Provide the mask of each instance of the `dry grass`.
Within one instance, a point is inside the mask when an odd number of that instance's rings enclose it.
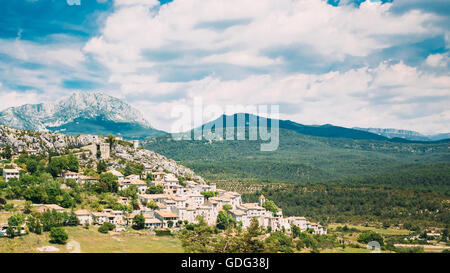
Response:
[[[150,234],[150,232],[124,232],[113,234],[102,234],[97,231],[98,227],[91,227],[88,230],[82,227],[64,227],[69,235],[69,240],[73,240],[81,244],[81,252],[94,253],[132,253],[136,252],[141,253],[178,253],[183,252],[180,242],[176,238],[168,236],[160,237]],[[50,245],[59,248],[61,252],[69,252],[65,245],[57,245],[49,243],[48,232],[41,235],[30,234],[12,239],[6,238],[0,238],[0,252],[14,252],[18,253],[39,252],[36,248]]]
[[[347,225],[348,228],[355,228],[361,231],[361,232],[368,231],[373,231],[382,235],[407,235],[411,233],[411,231],[405,229],[395,228],[386,228],[373,227],[369,227],[358,225]],[[334,229],[338,227],[342,227],[346,225],[344,224],[331,224],[327,226],[330,229]]]

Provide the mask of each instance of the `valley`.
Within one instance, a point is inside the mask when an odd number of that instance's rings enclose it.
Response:
[[[366,238],[385,240],[382,252],[447,252],[450,217],[450,144],[448,139],[428,141],[391,138],[370,132],[330,125],[313,126],[280,120],[278,150],[267,152],[260,151],[262,140],[224,140],[225,135],[213,140],[173,140],[171,135],[143,123],[139,113],[104,94],[76,95],[72,99],[85,99],[84,106],[68,106],[62,100],[60,113],[67,107],[80,112],[60,120],[54,119],[55,113],[42,106],[31,106],[5,111],[0,117],[18,113],[25,116],[35,111],[38,118],[28,120],[34,124],[18,124],[26,130],[0,125],[1,166],[4,176],[0,184],[0,222],[5,243],[0,252],[33,252],[55,248],[60,252],[80,251],[87,252],[302,252],[368,252]],[[52,226],[65,229],[70,240],[62,248],[49,237]],[[116,111],[116,118],[103,114],[102,100],[111,101],[125,112]],[[251,250],[241,245],[251,234],[262,243]],[[241,128],[247,138],[251,128],[246,125],[242,128],[232,125],[236,137]],[[22,224],[23,231],[11,232],[14,221]],[[202,130],[212,124],[206,124],[191,131]],[[225,121],[228,116],[221,116],[215,121]],[[35,230],[42,224],[44,232]],[[132,115],[123,119],[117,115]],[[252,116],[245,114],[246,122]],[[270,120],[267,129],[272,130]]]

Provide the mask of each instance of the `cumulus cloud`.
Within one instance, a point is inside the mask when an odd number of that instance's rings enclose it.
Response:
[[[158,128],[170,129],[168,111],[177,104],[188,104],[196,97],[202,97],[206,104],[279,104],[288,108],[283,114],[287,118],[308,124],[332,123],[344,126],[370,126],[406,128],[422,131],[450,131],[446,110],[450,90],[449,77],[440,75],[427,74],[401,62],[393,63],[383,62],[373,68],[367,65],[340,71],[332,68],[325,73],[311,73],[295,71],[295,63],[282,51],[288,48],[301,56],[305,51],[316,56],[306,61],[327,63],[344,62],[350,57],[366,57],[381,50],[401,45],[406,40],[411,43],[442,34],[443,30],[433,24],[440,17],[414,9],[400,13],[391,11],[393,4],[365,1],[358,7],[351,5],[331,6],[324,1],[296,0],[260,0],[257,5],[253,0],[208,1],[182,0],[159,6],[152,1],[116,1],[116,10],[108,17],[100,35],[87,42],[83,50],[110,70],[109,82],[119,87],[118,93],[143,111],[147,118]],[[201,76],[185,79],[180,75],[188,71]],[[441,65],[432,56],[427,65]],[[267,52],[282,52],[276,56]],[[173,80],[165,81],[168,76]],[[285,65],[290,62],[288,70]]]
[[[29,103],[39,103],[39,95],[35,92],[20,92],[2,89],[1,83],[0,85],[0,109],[5,109],[10,107],[14,107]]]
[[[425,61],[426,64],[432,67],[445,67],[450,63],[450,59],[448,55],[449,54],[430,54]]]
[[[175,1],[161,7],[157,12],[142,4],[143,1],[116,1],[117,9],[107,20],[101,36],[93,38],[85,47],[85,51],[111,63],[115,59],[125,62],[133,62],[140,58],[143,50],[155,50],[160,48],[189,51],[194,50],[205,51],[211,53],[206,58],[227,62],[240,52],[251,52],[250,57],[242,58],[239,64],[254,64],[259,52],[283,46],[297,45],[313,48],[316,52],[329,58],[342,60],[346,55],[357,56],[366,56],[374,51],[395,45],[397,39],[389,39],[394,36],[411,34],[420,35],[430,35],[434,30],[424,24],[434,19],[431,15],[415,10],[401,15],[395,15],[390,12],[390,4],[383,5],[367,2],[362,3],[359,8],[348,6],[335,8],[324,1],[296,0],[298,1],[282,0],[278,1],[260,0],[256,6],[253,0],[233,0],[225,2],[217,0],[206,1],[193,0]],[[233,22],[237,22],[224,29],[205,28],[200,26]],[[235,54],[230,58],[220,58],[220,56],[229,57],[229,54]],[[267,60],[262,60],[264,64],[271,63]],[[146,2],[152,6],[154,1]],[[257,60],[261,61],[262,56]]]
[[[197,97],[202,98],[205,105],[216,104],[222,106],[225,111],[225,105],[238,104],[279,104],[282,118],[294,120],[306,124],[321,124],[330,123],[347,127],[362,126],[390,127],[416,130],[426,133],[448,131],[450,122],[448,106],[450,102],[450,76],[443,76],[420,72],[416,68],[400,63],[391,64],[386,62],[374,68],[365,67],[341,72],[335,71],[323,74],[306,74],[300,73],[279,76],[266,74],[262,75],[254,75],[241,80],[232,80],[224,81],[217,77],[209,77],[196,81],[173,83],[169,85],[157,81],[147,82],[147,87],[151,90],[160,90],[160,92],[173,92],[173,90],[184,90],[183,96],[178,96],[171,100],[162,102],[150,101],[141,98],[132,103],[141,109],[146,117],[157,127],[170,130],[168,111],[176,105],[192,105],[192,101]],[[284,111],[283,105],[289,105],[289,111]]]
[[[194,98],[201,97],[205,104],[279,104],[282,117],[306,124],[320,124],[329,123],[349,127],[388,127],[416,130],[425,133],[450,132],[448,52],[449,31],[442,27],[442,15],[428,9],[409,8],[404,0],[398,7],[395,3],[382,4],[378,1],[366,1],[358,5],[342,4],[336,7],[319,0],[238,0],[177,0],[164,5],[155,0],[115,0],[113,9],[99,27],[99,34],[84,43],[46,44],[16,40],[0,40],[0,53],[24,62],[42,64],[44,68],[36,69],[0,63],[5,78],[18,78],[27,95],[23,101],[55,99],[72,91],[64,87],[64,82],[73,78],[101,83],[102,91],[123,99],[139,109],[156,128],[170,130],[174,119],[169,115],[172,108],[179,104],[190,104]],[[419,44],[440,37],[445,46],[418,58],[417,66],[401,59],[404,54],[397,54],[395,61],[389,59],[393,52],[402,52],[403,47]],[[12,102],[19,101],[19,92],[2,90],[0,96],[10,96]],[[12,84],[4,81],[3,87]]]
[[[68,45],[61,46],[52,44],[48,45],[25,41],[18,39],[13,40],[1,39],[0,42],[0,53],[23,61],[39,63],[51,65],[59,64],[71,67],[76,67],[85,61],[85,56],[81,51],[80,47]]]

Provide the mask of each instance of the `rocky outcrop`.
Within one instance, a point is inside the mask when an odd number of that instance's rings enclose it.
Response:
[[[93,118],[101,116],[108,120],[118,122],[129,122],[139,124],[142,126],[150,128],[150,124],[146,121],[140,112],[121,100],[99,92],[76,92],[70,96],[59,101],[50,103],[32,104],[28,104],[17,107],[12,107],[0,112],[0,124],[11,126],[18,128],[39,131],[47,131],[49,127],[56,127],[73,121],[78,118]]]
[[[27,130],[23,130],[0,125],[0,149],[8,145],[12,147],[14,151],[18,152],[30,149],[34,150],[41,154],[47,154],[51,152],[64,153],[74,149],[79,149],[90,144],[106,143],[106,139],[98,136],[90,135],[80,135],[76,137],[57,133],[45,132],[38,132]],[[204,183],[203,179],[188,168],[177,163],[173,160],[152,151],[140,148],[135,149],[132,144],[125,141],[117,141],[113,144],[110,152],[111,156],[107,161],[111,168],[124,168],[123,160],[143,164],[147,169],[149,168],[155,171],[167,171],[176,175],[192,179]]]

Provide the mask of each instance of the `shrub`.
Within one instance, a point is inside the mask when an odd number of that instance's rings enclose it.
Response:
[[[172,234],[170,230],[166,229],[167,230],[155,230],[156,236],[171,236]]]
[[[377,242],[382,246],[384,245],[384,241],[382,236],[375,232],[371,231],[369,232],[365,232],[359,235],[357,239],[358,242],[366,244],[372,241],[376,241]]]
[[[106,223],[103,223],[103,227],[104,226],[110,231],[114,230],[116,226],[113,224],[108,222],[104,222]]]
[[[60,227],[52,227],[50,231],[50,241],[51,243],[60,244],[66,244],[66,243],[68,239],[68,235],[64,229]]]
[[[145,218],[141,215],[136,215],[133,219],[133,225],[132,227],[137,230],[144,229],[145,227]]]
[[[107,227],[103,225],[98,228],[98,232],[102,233],[107,234],[109,231],[108,227]]]
[[[4,209],[7,211],[13,211],[14,209],[14,204],[9,204],[11,203],[4,205]]]
[[[110,231],[114,230],[116,226],[114,224],[107,222],[103,223],[99,228],[98,231],[101,233],[105,233],[105,234],[109,232]]]

